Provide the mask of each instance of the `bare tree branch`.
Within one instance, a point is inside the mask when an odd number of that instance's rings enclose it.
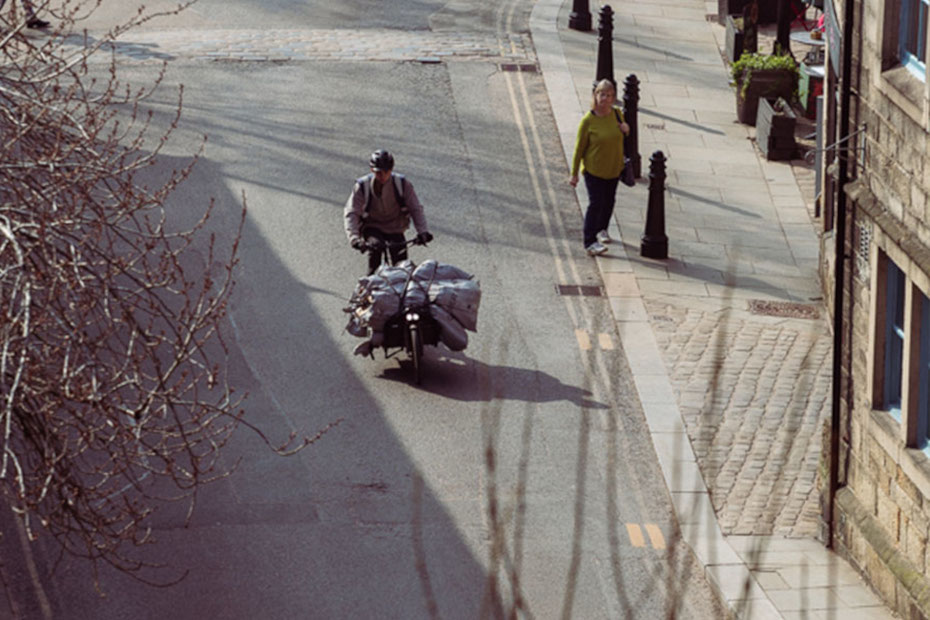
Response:
[[[228,383],[225,369],[228,350],[222,332],[245,213],[245,197],[237,234],[226,248],[205,232],[214,205],[205,205],[201,219],[188,230],[173,230],[164,205],[168,196],[189,174],[199,155],[152,189],[140,181],[140,173],[151,166],[179,124],[183,91],[179,91],[176,113],[167,129],[151,137],[151,112],[142,114],[140,102],[163,82],[164,70],[144,89],[119,82],[114,58],[104,80],[89,77],[87,58],[105,51],[118,35],[160,14],[139,13],[98,40],[75,34],[78,23],[100,5],[101,0],[65,0],[49,10],[59,25],[46,39],[25,36],[23,14],[0,14],[0,19],[0,141],[0,492],[21,518],[32,539],[40,526],[55,537],[65,551],[135,573],[148,566],[128,550],[152,541],[148,520],[159,501],[185,499],[193,506],[198,487],[231,472],[220,460],[221,450],[242,421],[241,397]],[[292,452],[321,436],[275,445],[249,424],[277,452]],[[193,3],[182,2],[172,14]]]

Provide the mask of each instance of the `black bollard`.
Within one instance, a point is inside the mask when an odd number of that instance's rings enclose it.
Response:
[[[588,0],[573,0],[573,9],[569,16],[569,27],[576,30],[587,32],[591,30],[592,20]]]
[[[635,74],[629,74],[624,82],[623,103],[624,119],[630,128],[629,134],[624,137],[624,154],[631,159],[635,178],[641,178],[641,157],[638,150],[638,117],[639,81]]]
[[[613,9],[608,5],[603,5],[599,12],[598,39],[598,49],[595,82],[595,86],[601,79],[609,79],[616,87],[616,82],[614,77],[612,47],[613,15]]]
[[[641,240],[641,255],[648,258],[663,259],[668,258],[668,239],[665,233],[664,202],[665,181],[666,177],[665,166],[665,157],[661,151],[655,151],[650,160],[649,185],[648,203],[645,232]]]

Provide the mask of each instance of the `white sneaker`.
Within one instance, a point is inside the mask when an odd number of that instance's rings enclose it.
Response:
[[[585,248],[589,256],[594,256],[603,254],[608,251],[608,248],[599,242],[596,241]]]
[[[598,242],[602,244],[609,244],[613,241],[606,230],[601,230],[603,231],[598,232],[596,236]]]

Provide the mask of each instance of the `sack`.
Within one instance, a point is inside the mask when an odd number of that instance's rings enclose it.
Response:
[[[629,187],[633,187],[635,184],[635,180],[632,162],[632,160],[626,156],[623,169],[621,173],[620,179],[623,184]]]
[[[468,336],[465,329],[452,315],[445,311],[442,307],[433,305],[431,308],[431,316],[440,327],[439,339],[450,351],[461,351],[466,348],[468,341]]]
[[[441,307],[452,315],[462,326],[471,331],[476,331],[477,317],[481,296],[481,291],[478,283],[473,280],[457,279],[437,282],[430,286],[429,297],[432,304]]]

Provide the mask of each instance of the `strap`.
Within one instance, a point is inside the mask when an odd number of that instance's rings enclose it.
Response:
[[[393,174],[395,198],[402,212],[407,213],[407,208],[405,198],[404,181],[405,177],[400,174]]]
[[[392,174],[395,199],[399,206],[402,212],[406,215],[408,211],[405,199],[404,181],[405,177],[401,174]],[[374,175],[371,173],[357,179],[357,183],[362,187],[364,197],[365,207],[364,212],[366,216],[370,210],[371,204],[371,185]]]

